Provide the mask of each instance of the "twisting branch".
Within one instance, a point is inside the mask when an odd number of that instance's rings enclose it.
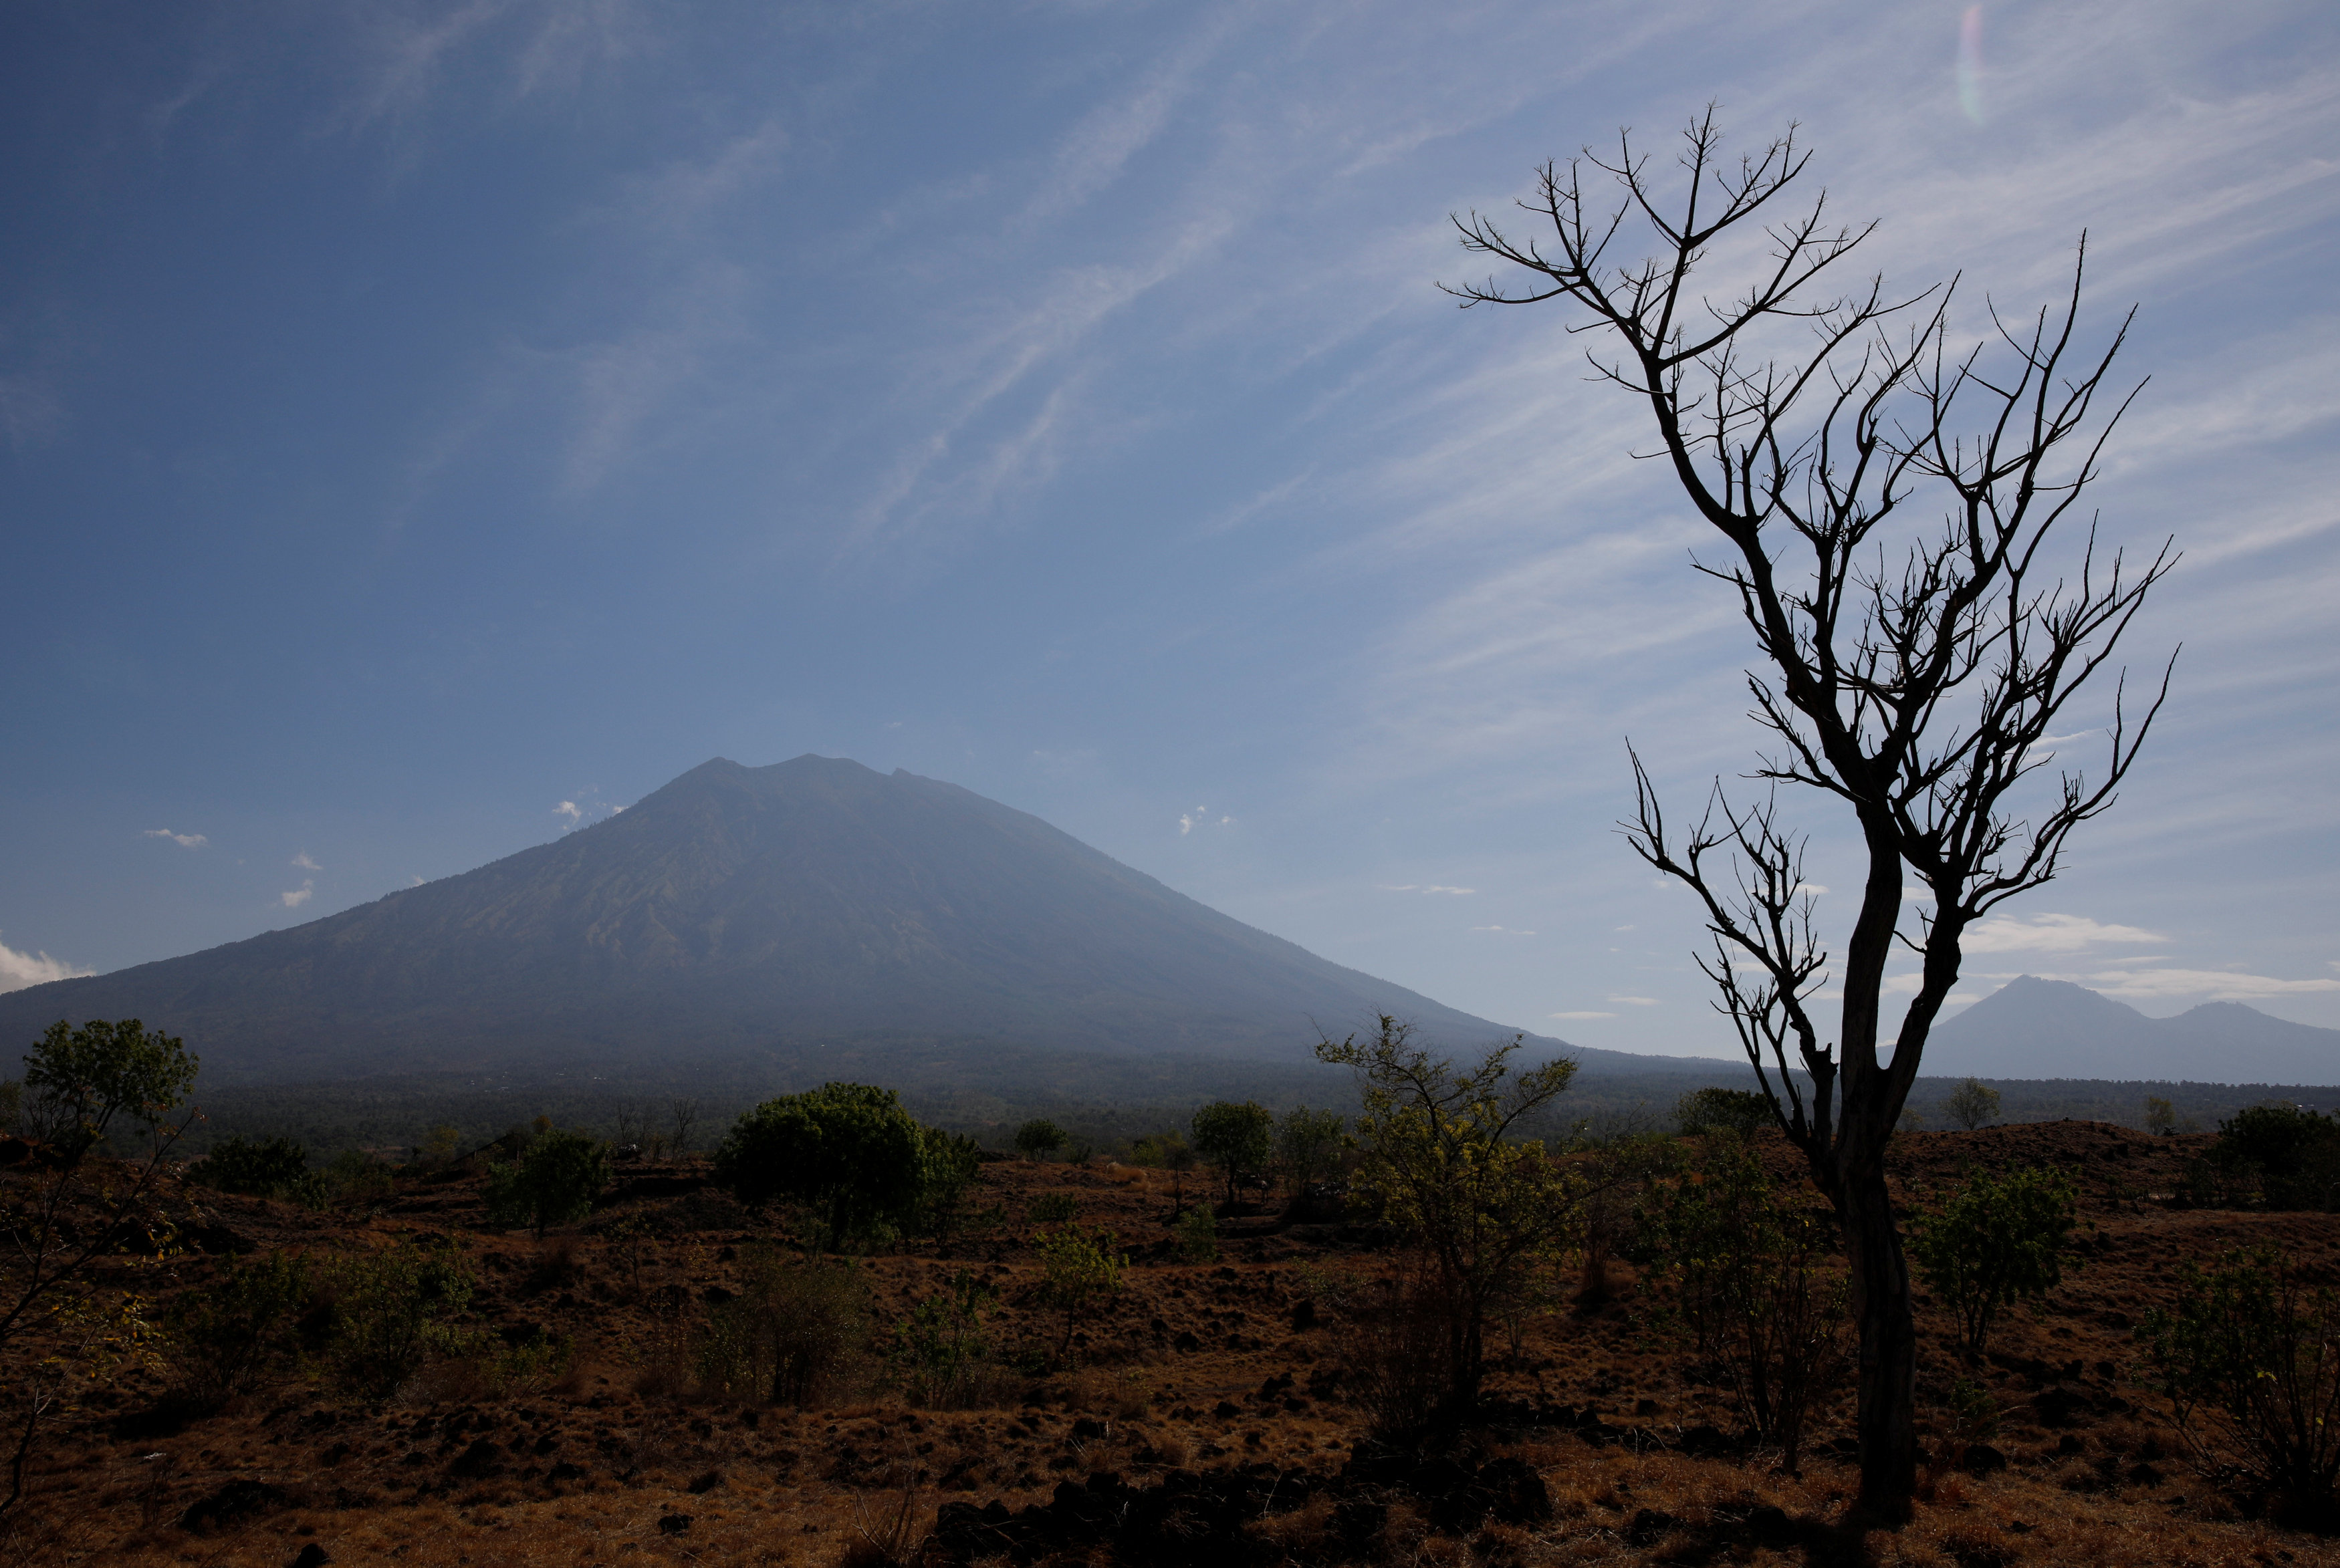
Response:
[[[1907,1277],[1882,1182],[1882,1159],[1935,1020],[1958,978],[1965,930],[1996,906],[2055,877],[2072,832],[2110,807],[2167,696],[2173,659],[2141,705],[2117,676],[2102,771],[2061,768],[2048,787],[2050,730],[2100,673],[2176,556],[2166,542],[2141,565],[2099,552],[2091,518],[2076,567],[2057,576],[2048,537],[2074,516],[2137,390],[2110,387],[2131,318],[2097,351],[2080,346],[2084,234],[2067,300],[2019,324],[1990,309],[1991,338],[1955,344],[1956,281],[1898,298],[1875,276],[1833,295],[1818,287],[1872,232],[1830,221],[1824,192],[1799,207],[1782,199],[1810,163],[1791,131],[1751,156],[1726,160],[1712,108],[1683,132],[1679,192],[1670,196],[1630,143],[1540,170],[1524,239],[1477,213],[1454,219],[1464,249],[1526,274],[1521,288],[1489,281],[1451,288],[1465,307],[1569,301],[1608,348],[1587,355],[1593,377],[1645,400],[1682,494],[1723,541],[1718,558],[1692,563],[1734,595],[1759,656],[1747,674],[1752,717],[1771,742],[1753,778],[1812,790],[1849,808],[1867,856],[1858,910],[1840,950],[1822,952],[1802,873],[1804,840],[1782,827],[1776,795],[1740,808],[1717,785],[1697,826],[1672,838],[1641,756],[1631,754],[1637,807],[1626,836],[1648,864],[1687,883],[1704,904],[1713,952],[1699,959],[1779,1119],[1844,1216],[1864,1317],[1863,1496],[1907,1498],[1914,1446]],[[1920,958],[1914,992],[1897,1021],[1885,1020],[1886,965],[1898,944]],[[1904,928],[1904,885],[1914,878],[1932,900],[1914,935]],[[1838,1016],[1824,1031],[1810,1009],[1832,979]],[[1616,192],[1606,206],[1587,195],[1588,174]]]

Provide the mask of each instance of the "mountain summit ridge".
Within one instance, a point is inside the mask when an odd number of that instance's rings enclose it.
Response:
[[[1921,1071],[2018,1080],[2059,1077],[2131,1080],[2312,1084],[2340,1083],[2340,1031],[2284,1021],[2233,1001],[2204,1003],[2174,1017],[2159,1019],[2074,982],[2022,975],[1935,1028],[1928,1042]]]
[[[1460,1046],[1512,1031],[1334,962],[1203,905],[1028,814],[943,781],[808,754],[760,768],[711,758],[605,820],[473,869],[311,922],[178,958],[0,995],[0,1033],[28,1034],[58,1017],[135,1016],[184,1036],[213,1070],[249,1082],[349,1077],[377,1070],[630,1060],[802,1048],[838,1037],[1009,1041],[1047,1049],[1305,1060],[1317,1024],[1340,1031],[1385,1011],[1413,1018],[1428,1037]]]

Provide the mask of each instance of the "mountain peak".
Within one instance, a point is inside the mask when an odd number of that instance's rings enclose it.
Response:
[[[1925,1071],[2009,1079],[2077,1078],[2306,1085],[2340,1083],[2340,1032],[2278,1020],[2236,1001],[2206,1002],[2176,1018],[2156,1019],[2075,982],[2020,976],[1934,1029],[1925,1053]]]
[[[589,1051],[601,1061],[813,1050],[838,1038],[921,1042],[980,1040],[1058,1050],[1312,1060],[1316,1020],[1336,1030],[1384,1011],[1414,1018],[1429,1038],[1467,1045],[1507,1031],[1229,919],[1025,814],[942,782],[810,754],[761,768],[710,758],[607,821],[484,866],[314,922],[183,958],[0,996],[0,1028],[36,1029],[60,1016],[137,1016],[184,1036],[213,1071],[247,1079],[317,1079],[399,1069],[537,1066]]]

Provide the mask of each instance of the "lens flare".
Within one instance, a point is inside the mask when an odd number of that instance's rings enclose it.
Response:
[[[1979,124],[1985,121],[1982,85],[1983,63],[1982,58],[1983,6],[1979,5],[1968,5],[1961,20],[1956,69],[1957,90],[1961,108],[1971,122]]]

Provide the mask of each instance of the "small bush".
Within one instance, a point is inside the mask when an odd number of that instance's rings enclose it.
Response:
[[[983,1326],[984,1315],[996,1306],[998,1293],[967,1269],[959,1269],[946,1293],[924,1299],[897,1331],[898,1346],[892,1356],[895,1372],[911,1403],[931,1408],[966,1408],[983,1402],[994,1392],[999,1369],[992,1365],[992,1347]]]
[[[1337,1170],[1346,1136],[1344,1118],[1339,1112],[1313,1110],[1303,1105],[1287,1111],[1275,1126],[1275,1159],[1289,1190],[1298,1194]]]
[[[1675,1107],[1675,1118],[1682,1135],[1702,1135],[1718,1129],[1748,1138],[1772,1125],[1774,1119],[1770,1100],[1761,1092],[1710,1086],[1681,1096]]]
[[[450,1246],[421,1247],[403,1240],[384,1252],[334,1259],[319,1270],[328,1296],[322,1314],[325,1366],[340,1385],[372,1399],[386,1398],[411,1378],[433,1350],[467,1348],[449,1323],[467,1307],[477,1284],[467,1259]]]
[[[2000,1178],[1978,1177],[1967,1182],[1936,1212],[1911,1220],[1909,1250],[1921,1277],[1959,1321],[1962,1345],[1969,1355],[1980,1356],[1999,1311],[2018,1300],[2043,1296],[2061,1282],[2061,1252],[2075,1218],[2077,1188],[2069,1175],[2041,1169],[2020,1169]]]
[[[1194,1149],[1175,1130],[1140,1136],[1134,1143],[1131,1163],[1139,1166],[1181,1171],[1192,1169],[1196,1162]]]
[[[540,1238],[551,1227],[571,1223],[590,1213],[593,1201],[609,1181],[610,1165],[606,1146],[574,1132],[550,1131],[530,1138],[516,1163],[491,1165],[485,1187],[485,1198],[491,1219],[501,1226],[527,1225]]]
[[[1273,1155],[1275,1122],[1272,1113],[1254,1102],[1217,1101],[1196,1111],[1191,1120],[1192,1145],[1198,1155],[1220,1169],[1227,1203],[1234,1204],[1244,1179],[1264,1170]]]
[[[742,1253],[740,1294],[713,1308],[693,1352],[700,1386],[708,1392],[768,1404],[810,1407],[833,1395],[862,1347],[868,1290],[858,1270],[848,1265],[796,1261],[768,1244]]]
[[[1366,1414],[1373,1435],[1403,1438],[1423,1430],[1449,1397],[1448,1340],[1452,1315],[1443,1285],[1424,1258],[1408,1256],[1396,1271],[1350,1299],[1350,1328],[1342,1362],[1343,1380]]]
[[[1126,1257],[1113,1251],[1114,1236],[1102,1228],[1092,1231],[1069,1223],[1059,1228],[1039,1231],[1034,1241],[1042,1268],[1041,1300],[1064,1313],[1064,1327],[1057,1356],[1067,1354],[1080,1318],[1096,1305],[1118,1291]]]
[[[311,1278],[305,1260],[296,1253],[281,1249],[250,1260],[229,1259],[212,1281],[181,1296],[166,1319],[166,1339],[184,1388],[198,1398],[219,1399],[259,1386],[275,1372],[290,1366],[298,1352],[297,1324],[311,1300]]]
[[[389,1166],[358,1150],[349,1149],[335,1156],[322,1173],[325,1187],[334,1203],[362,1208],[387,1200],[395,1195],[395,1182]]]
[[[920,1186],[915,1221],[917,1228],[945,1245],[969,1222],[968,1198],[979,1178],[982,1152],[975,1139],[965,1135],[949,1133],[930,1127],[923,1129]]]
[[[1019,1126],[1013,1136],[1013,1148],[1027,1159],[1042,1159],[1064,1147],[1066,1141],[1066,1134],[1054,1122],[1042,1119],[1034,1119]]]
[[[2340,1303],[2328,1288],[2307,1288],[2273,1247],[2230,1252],[2207,1274],[2189,1264],[2181,1271],[2179,1301],[2174,1311],[2156,1309],[2147,1317],[2146,1334],[2163,1390],[2171,1402],[2175,1420],[2205,1474],[2215,1479],[2237,1477],[2274,1496],[2282,1514],[2297,1523],[2329,1530],[2335,1520],[2335,1481],[2340,1481]]]
[[[1969,1076],[1940,1103],[1947,1117],[1968,1131],[2000,1119],[2001,1097],[1999,1092]]]
[[[2261,1204],[2271,1209],[2340,1210],[2340,1120],[2284,1102],[2246,1108],[2221,1123],[2209,1159],[2232,1196],[2256,1187]]]
[[[1845,1284],[1835,1264],[1833,1227],[1825,1218],[1774,1191],[1759,1160],[1737,1140],[1725,1140],[1680,1180],[1654,1185],[1644,1205],[1637,1244],[1666,1285],[1671,1316],[1692,1336],[1698,1353],[1720,1372],[1754,1433],[1782,1448],[1784,1467],[1794,1473],[1807,1417],[1845,1369]]]
[[[1176,1223],[1175,1245],[1177,1256],[1186,1263],[1204,1263],[1216,1260],[1219,1255],[1216,1218],[1213,1207],[1205,1202],[1187,1211]]]
[[[266,1197],[283,1197],[308,1182],[310,1176],[306,1150],[290,1139],[248,1139],[239,1135],[224,1139],[188,1170],[189,1179],[221,1191]]]
[[[1079,1211],[1080,1204],[1078,1197],[1071,1193],[1058,1192],[1043,1194],[1032,1200],[1027,1209],[1028,1218],[1036,1224],[1057,1224],[1076,1218]]]

